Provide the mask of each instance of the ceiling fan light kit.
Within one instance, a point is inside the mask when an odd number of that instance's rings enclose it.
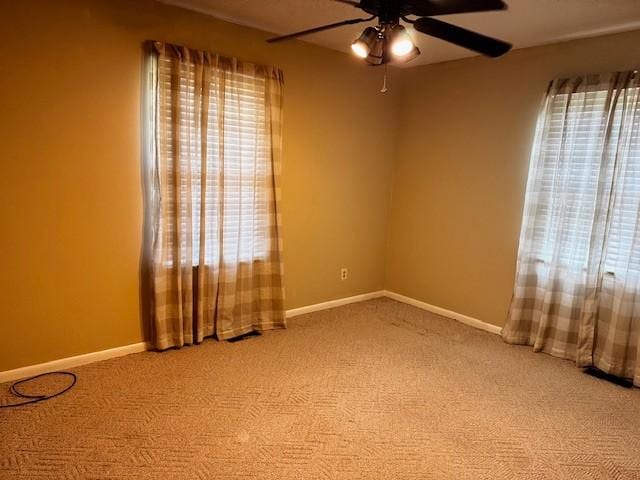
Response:
[[[351,45],[352,52],[358,57],[364,59],[368,63],[375,66],[390,63],[404,63],[418,56],[420,52],[413,42],[410,36],[404,27],[398,23],[382,23],[375,27],[367,27],[357,39]]]
[[[351,46],[353,53],[357,56],[361,58],[366,59],[375,46],[376,42],[379,40],[378,35],[378,30],[373,27],[367,27],[362,33],[359,38],[354,41]]]
[[[343,26],[371,21],[377,19],[378,24],[374,27],[369,25],[351,45],[352,53],[374,66],[392,63],[405,63],[415,58],[420,54],[420,50],[415,46],[409,33],[400,21],[412,24],[416,31],[454,44],[490,57],[499,57],[511,49],[511,44],[432,18],[433,16],[503,10],[508,7],[503,0],[332,0],[338,2],[350,5],[367,13],[371,17],[351,19],[298,32],[268,39],[270,43],[299,37]]]
[[[377,38],[375,42],[374,42],[368,55],[365,59],[367,63],[374,66],[383,64],[385,60],[385,48],[384,42]]]
[[[391,53],[396,57],[402,58],[410,53],[415,47],[410,37],[405,28],[401,24],[396,24],[391,29],[390,39]]]

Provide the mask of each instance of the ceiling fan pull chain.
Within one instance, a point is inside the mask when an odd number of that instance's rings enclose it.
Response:
[[[385,93],[388,91],[387,84],[387,77],[388,67],[385,63],[384,68],[384,70],[383,85],[380,91],[380,92],[384,94]]]

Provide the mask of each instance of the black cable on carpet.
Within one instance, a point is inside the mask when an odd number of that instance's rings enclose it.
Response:
[[[57,371],[44,373],[18,381],[12,384],[9,390],[11,394],[19,398],[28,399],[20,403],[0,405],[0,408],[8,408],[24,406],[48,400],[63,394],[71,389],[77,383],[77,378],[74,373],[63,371]],[[72,379],[71,383],[62,390],[49,394],[30,394],[24,393],[18,390],[18,386],[26,384],[36,379],[47,376],[53,376],[55,375],[59,375],[71,377]]]

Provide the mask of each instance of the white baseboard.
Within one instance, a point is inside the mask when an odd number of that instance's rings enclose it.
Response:
[[[142,352],[149,349],[149,346],[144,342],[124,346],[65,358],[0,372],[0,383],[8,382],[52,371],[72,368],[99,361],[115,358],[129,354]],[[384,291],[379,291],[338,299],[285,311],[288,318],[304,314],[336,307],[348,304],[367,300],[384,296]]]
[[[411,305],[438,315],[453,319],[470,326],[495,334],[501,334],[501,328],[474,318],[420,301],[391,291],[382,290],[329,301],[297,308],[286,311],[286,317],[291,318],[296,316],[337,307],[381,297],[387,297],[397,301]],[[95,362],[123,356],[130,354],[142,352],[149,349],[149,345],[144,342],[60,359],[44,363],[18,368],[11,370],[0,372],[0,383],[12,381],[51,371],[73,368]]]
[[[391,291],[384,291],[384,296],[389,298],[430,312],[442,316],[456,320],[467,325],[487,332],[500,335],[502,328],[475,318],[423,302]]]
[[[148,349],[148,345],[144,342],[140,342],[135,344],[69,357],[29,366],[18,368],[11,370],[0,372],[0,383],[12,381],[41,374],[48,372],[72,368],[95,362],[123,356],[144,351]]]
[[[319,311],[368,300],[383,297],[386,293],[382,290],[338,299],[320,303],[297,308],[285,311],[286,317],[289,318],[313,312]]]

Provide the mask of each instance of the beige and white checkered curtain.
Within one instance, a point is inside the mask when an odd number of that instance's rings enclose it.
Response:
[[[514,295],[503,337],[507,342],[533,345],[535,350],[574,360],[579,367],[594,366],[608,373],[629,379],[640,386],[640,77],[637,72],[624,72],[607,75],[593,75],[555,81],[551,83],[540,115],[532,154],[520,242]]]
[[[169,44],[154,42],[149,53],[151,87],[155,93],[151,106],[153,119],[149,128],[154,132],[152,154],[153,212],[153,333],[156,347],[160,349],[197,343],[209,336],[227,339],[250,332],[284,327],[281,245],[280,193],[282,102],[283,78],[279,70]]]

